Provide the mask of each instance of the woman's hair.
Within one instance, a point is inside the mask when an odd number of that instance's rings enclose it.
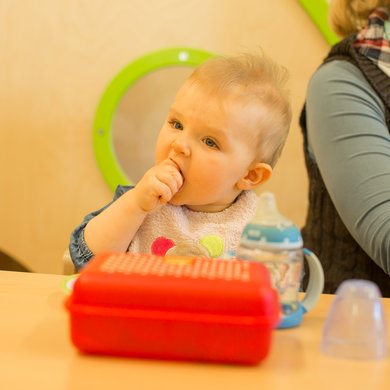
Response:
[[[329,21],[335,33],[342,37],[344,37],[350,34],[359,32],[367,23],[368,18],[372,11],[380,7],[385,7],[390,8],[390,0],[331,0],[329,8]]]
[[[202,85],[210,94],[218,96],[236,96],[245,104],[254,104],[262,114],[258,134],[255,135],[254,144],[258,143],[258,154],[262,161],[274,166],[280,155],[287,138],[292,116],[289,98],[289,92],[285,86],[288,78],[287,70],[261,52],[254,54],[245,53],[237,56],[227,57],[213,57],[195,69],[189,80]]]

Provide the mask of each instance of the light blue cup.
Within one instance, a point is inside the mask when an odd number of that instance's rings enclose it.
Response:
[[[382,302],[382,295],[377,285],[371,281],[355,279],[350,279],[342,282],[338,288],[325,322],[321,342],[321,351],[327,355],[349,359],[370,360],[387,358],[389,353],[386,314]]]
[[[302,321],[303,315],[315,306],[323,290],[324,284],[324,273],[320,262],[313,252],[303,247],[302,237],[297,226],[286,219],[281,224],[271,225],[264,225],[254,222],[247,225],[243,231],[239,248],[237,252],[238,258],[261,262],[266,266],[269,271],[273,285],[278,290],[281,309],[281,321],[278,326],[279,329],[298,326]],[[304,258],[308,262],[309,280],[305,295],[301,301],[299,296],[304,266]]]

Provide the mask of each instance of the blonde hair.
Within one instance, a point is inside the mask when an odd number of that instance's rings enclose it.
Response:
[[[359,32],[367,23],[369,15],[377,8],[381,7],[390,8],[390,0],[331,0],[329,10],[329,21],[335,33],[342,37],[345,37],[350,34]]]
[[[219,96],[237,95],[246,102],[257,104],[261,110],[267,112],[263,121],[259,125],[259,131],[256,137],[259,158],[264,162],[274,166],[279,158],[287,138],[292,116],[289,98],[289,92],[285,87],[288,77],[286,69],[275,62],[261,52],[257,54],[250,54],[246,53],[231,57],[215,57],[205,62],[194,71],[188,80],[199,83],[211,93],[219,94]]]

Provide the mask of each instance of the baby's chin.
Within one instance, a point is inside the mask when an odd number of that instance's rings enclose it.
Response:
[[[177,206],[181,206],[185,205],[185,200],[181,193],[180,194],[179,192],[175,194],[168,203],[171,205]]]
[[[174,197],[167,203],[171,205],[179,207],[182,206],[186,207],[189,210],[196,212],[213,213],[222,211],[227,208],[230,204],[225,205],[215,204],[190,204],[192,203],[184,200],[186,199],[175,199],[175,197]]]
[[[178,192],[178,193],[175,194],[168,203],[169,204],[173,206],[184,206],[188,208],[189,209],[200,207],[199,205],[193,205],[190,199],[183,194]]]

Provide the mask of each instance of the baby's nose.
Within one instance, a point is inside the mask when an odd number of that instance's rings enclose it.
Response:
[[[180,154],[184,154],[182,155],[189,156],[190,154],[190,148],[189,143],[184,136],[182,136],[175,138],[176,139],[172,142],[171,146],[175,153]]]

